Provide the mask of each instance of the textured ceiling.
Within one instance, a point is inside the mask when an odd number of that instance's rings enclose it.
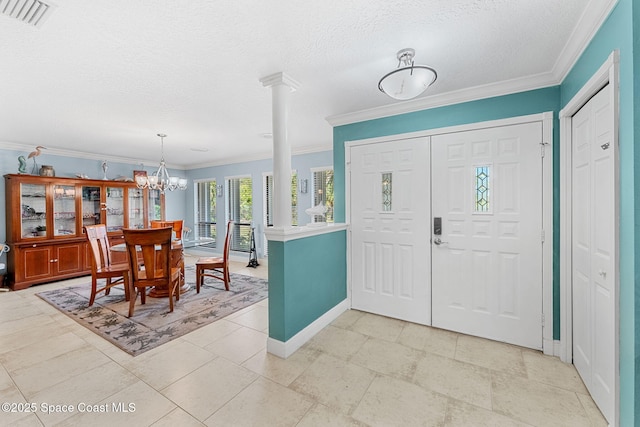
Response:
[[[364,110],[380,110],[397,103],[376,89],[379,77],[397,67],[396,51],[409,46],[416,50],[415,62],[436,68],[439,80],[412,104],[444,98],[447,94],[489,88],[498,94],[503,86],[539,87],[557,84],[581,46],[575,46],[611,6],[612,0],[325,0],[321,1],[279,0],[194,1],[186,0],[52,0],[57,7],[40,29],[0,15],[0,146],[47,146],[50,154],[80,151],[101,157],[158,164],[160,143],[157,133],[166,133],[165,154],[168,164],[185,168],[271,156],[272,141],[262,135],[271,132],[271,90],[262,86],[260,78],[283,71],[302,84],[290,99],[289,137],[294,153],[332,147],[332,128],[326,119]]]

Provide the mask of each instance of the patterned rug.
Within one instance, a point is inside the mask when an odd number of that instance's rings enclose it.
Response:
[[[185,269],[185,280],[192,287],[188,292],[181,294],[179,301],[174,304],[174,311],[169,314],[169,301],[165,298],[156,298],[146,297],[146,305],[141,305],[138,296],[133,317],[127,318],[129,303],[125,301],[123,288],[119,287],[112,288],[109,296],[99,293],[92,307],[88,307],[90,292],[90,283],[38,293],[37,295],[76,321],[130,354],[136,356],[222,318],[239,310],[267,298],[268,290],[267,280],[231,273],[230,291],[224,291],[224,282],[211,278],[207,278],[198,295],[195,290],[195,268],[188,265]]]

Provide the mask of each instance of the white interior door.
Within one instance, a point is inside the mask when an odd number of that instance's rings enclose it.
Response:
[[[616,200],[615,167],[616,147],[613,138],[613,107],[610,102],[610,88],[609,84],[588,101],[572,118],[572,262],[573,362],[597,405],[609,421],[613,420],[615,395],[615,309],[616,305],[615,270],[615,242],[616,228],[614,205]]]
[[[430,324],[430,265],[429,222],[430,216],[429,153],[428,138],[419,138],[373,144],[350,146],[350,163],[351,283],[353,308],[422,324]]]
[[[537,349],[542,349],[542,243],[543,239],[542,218],[542,122],[529,123],[433,136],[431,144],[432,156],[432,213],[434,218],[441,218],[441,235],[433,235],[432,260],[432,312],[433,326]]]

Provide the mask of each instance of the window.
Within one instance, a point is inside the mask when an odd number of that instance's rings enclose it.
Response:
[[[273,174],[265,175],[264,183],[265,187],[265,205],[264,222],[266,226],[273,226]],[[297,171],[292,171],[291,180],[291,209],[292,225],[298,225],[298,206],[297,181],[298,183],[297,175]]]
[[[227,178],[227,185],[226,198],[228,209],[228,219],[234,221],[233,235],[230,249],[234,251],[249,252],[250,248],[251,229],[253,205],[252,204],[252,181],[251,177]]]
[[[161,194],[159,190],[148,189],[148,197],[149,209],[148,213],[149,217],[149,220],[162,220],[162,213],[164,210],[164,195]]]
[[[475,201],[474,212],[490,213],[491,209],[490,202],[490,165],[484,165],[475,167]]]
[[[211,243],[204,246],[208,247],[216,248],[216,206],[217,190],[216,181],[198,182],[196,190],[197,207],[196,231],[195,237],[213,238],[215,240]]]
[[[334,222],[333,213],[334,211],[333,172],[332,168],[313,169],[313,206],[323,203],[328,208],[325,217],[326,222]]]
[[[273,174],[267,174],[264,178],[264,220],[265,228],[269,226],[273,226]],[[297,171],[293,170],[292,173],[291,185],[292,215],[292,225],[298,225],[298,215],[297,202],[298,198],[297,191]],[[264,240],[264,257],[268,257],[268,243],[266,237]]]
[[[392,173],[388,172],[389,173],[382,173],[381,192],[382,190],[382,211],[387,212],[392,211]]]

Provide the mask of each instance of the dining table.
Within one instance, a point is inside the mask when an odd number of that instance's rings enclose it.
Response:
[[[180,268],[181,276],[180,294],[182,294],[189,291],[191,287],[184,279],[185,275],[184,266],[184,258],[183,243],[181,239],[174,239],[171,244],[170,261],[172,268]],[[170,293],[168,286],[153,286],[147,295],[155,298],[168,297]],[[111,250],[117,252],[126,252],[126,243],[120,243],[110,247]],[[160,250],[160,245],[156,245],[156,250]]]

